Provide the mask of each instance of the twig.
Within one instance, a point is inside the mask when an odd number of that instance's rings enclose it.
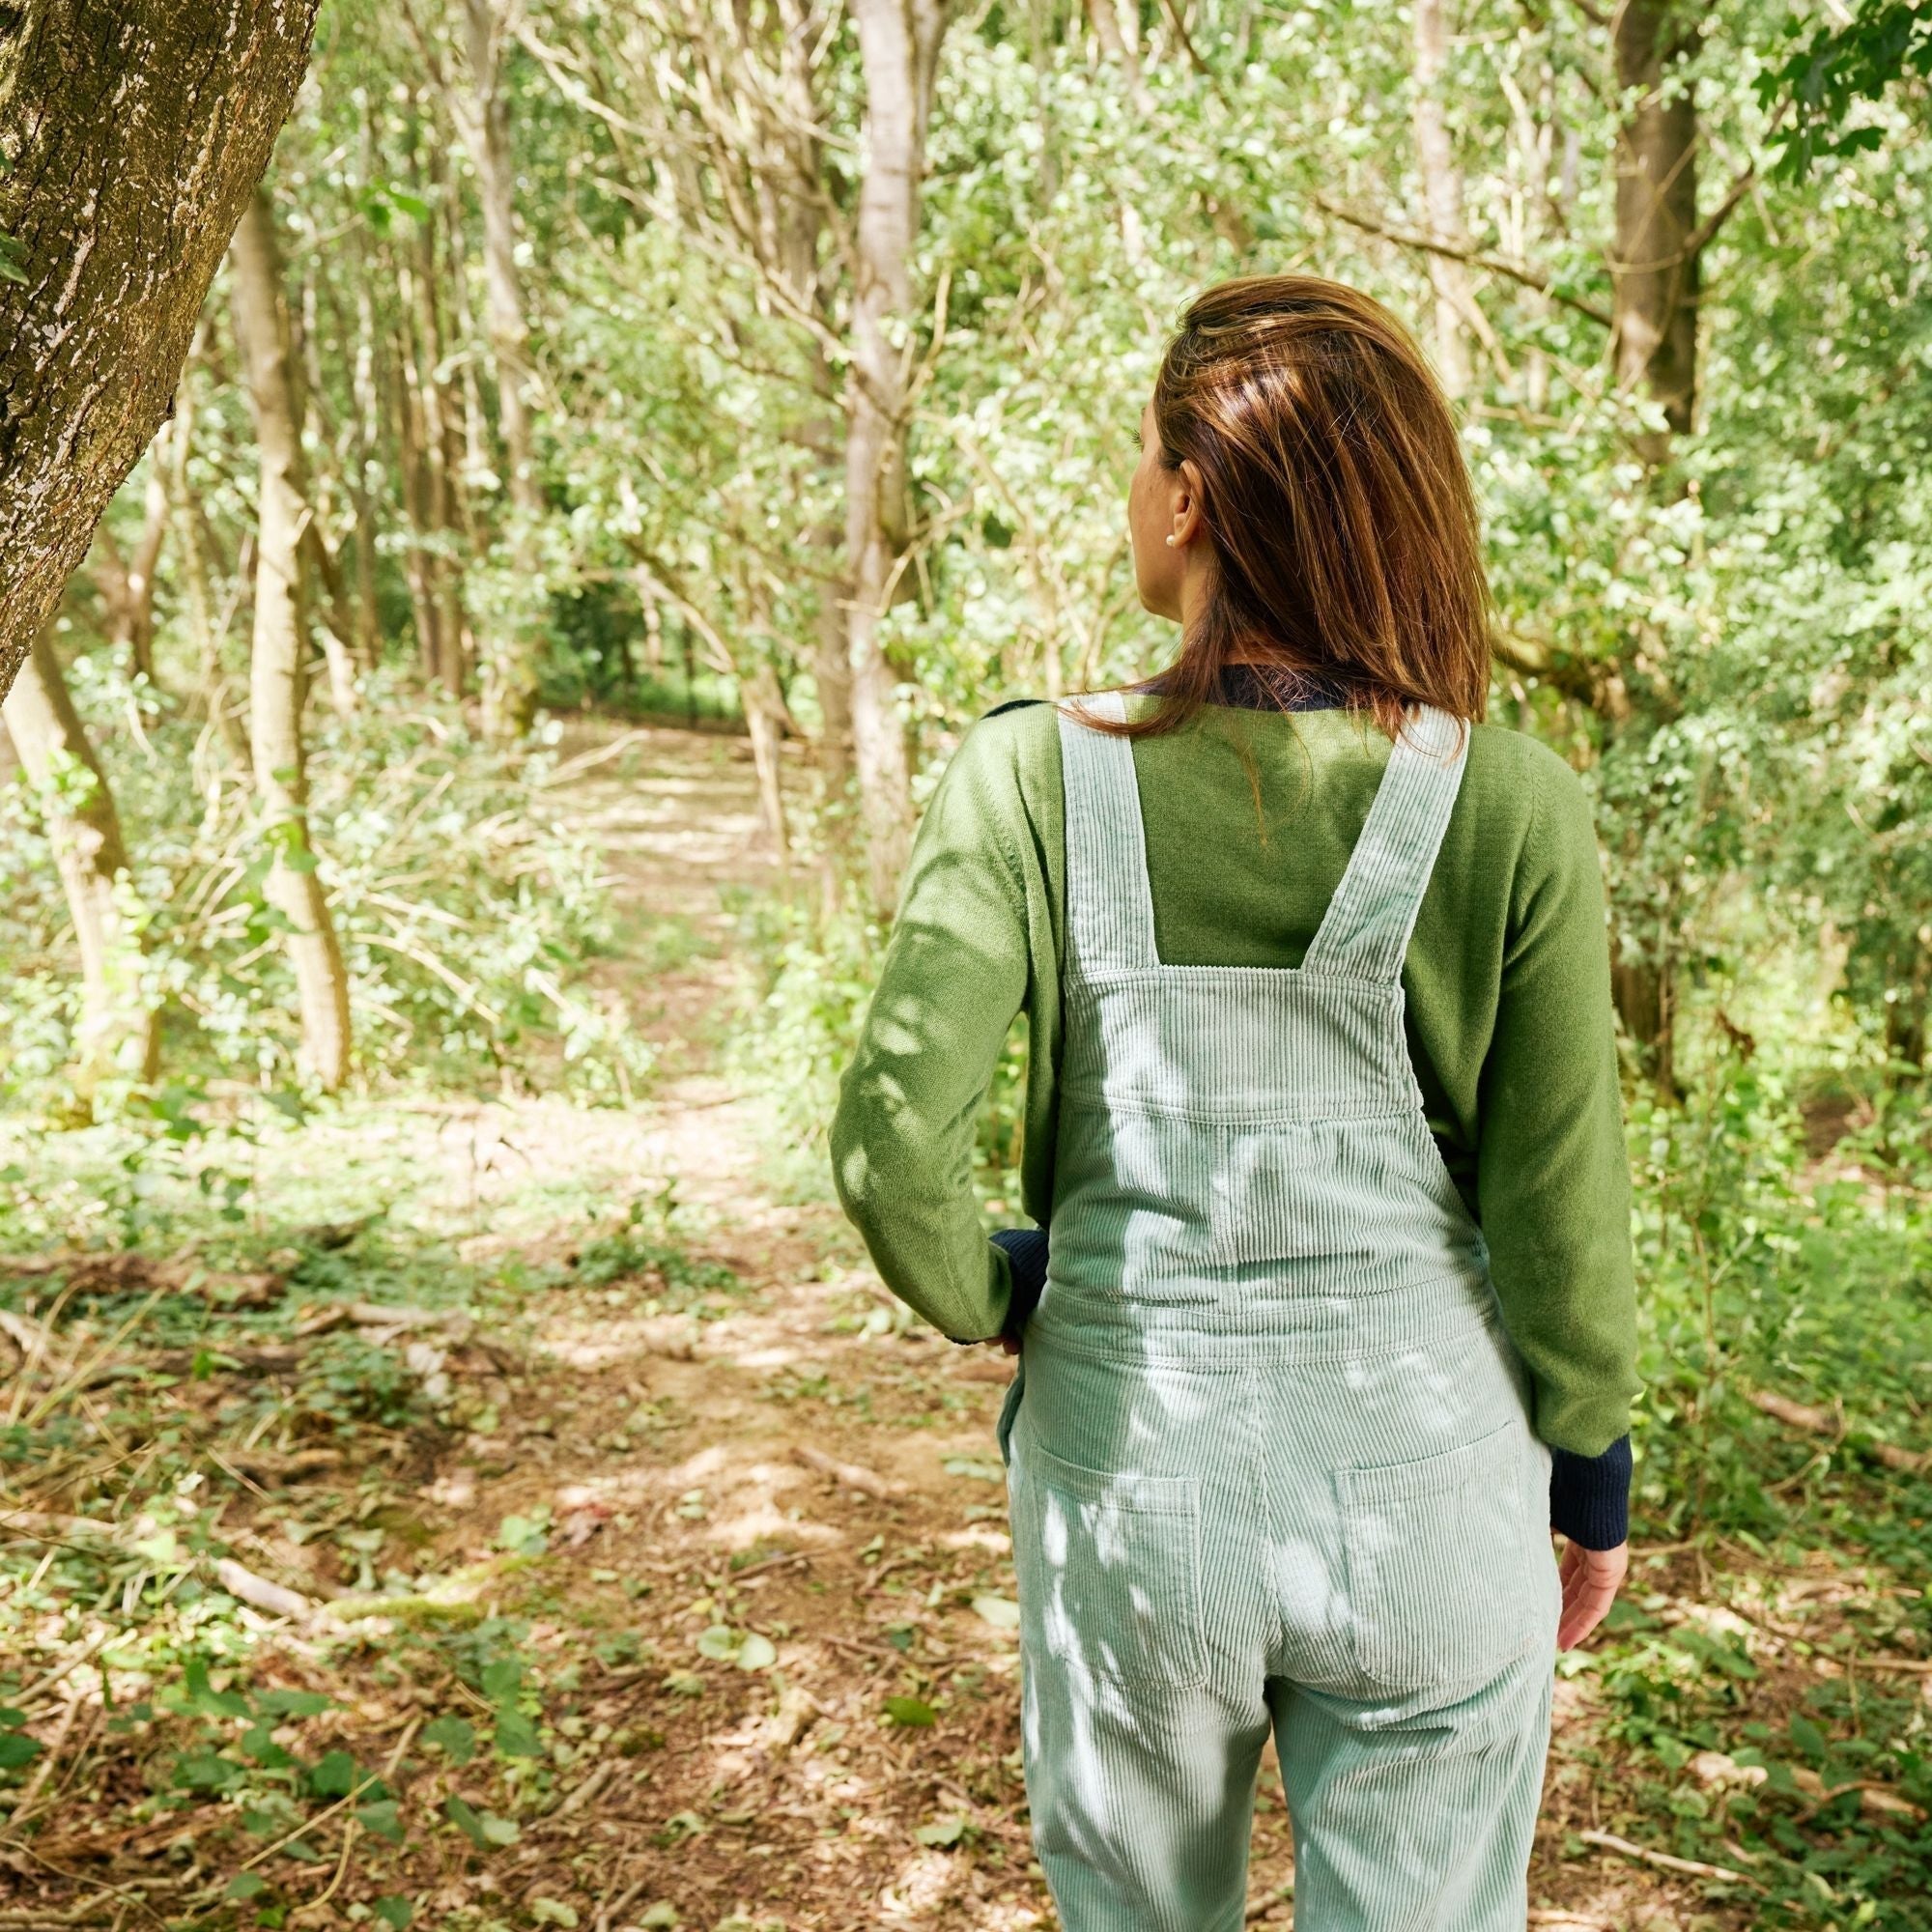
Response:
[[[727,1585],[740,1584],[753,1577],[794,1565],[810,1565],[814,1551],[800,1550],[769,1557],[725,1577]]]
[[[1591,1831],[1577,1834],[1582,1842],[1664,1870],[1755,1888],[1758,1882],[1733,1869],[1650,1850],[1609,1833]]]
[[[1616,326],[1610,311],[1558,288],[1548,270],[1465,243],[1456,242],[1419,231],[1404,228],[1317,195],[1317,205],[1340,221],[1397,244],[1487,270],[1533,290],[1608,328]]]
[[[1848,1434],[1841,1418],[1826,1410],[1799,1403],[1768,1391],[1753,1391],[1748,1398],[1754,1407],[1788,1426],[1843,1441]],[[1932,1457],[1884,1442],[1860,1436],[1854,1444],[1888,1468],[1910,1474],[1922,1474],[1932,1467]]]
[[[43,1857],[25,1841],[10,1837],[0,1838],[0,1846],[23,1855],[48,1871],[73,1884],[90,1887],[119,1898],[147,1915],[164,1932],[169,1932],[168,1922],[141,1895],[110,1883],[61,1867]]]
[[[291,1917],[298,1919],[319,1911],[327,1906],[340,1889],[346,1876],[358,1829],[358,1821],[352,1815],[346,1823],[337,1868],[327,1889],[316,1898],[295,1909]]]
[[[863,1465],[843,1462],[807,1444],[794,1444],[791,1450],[792,1460],[807,1467],[833,1478],[844,1486],[881,1500],[893,1499],[904,1494],[903,1486],[893,1483]]]

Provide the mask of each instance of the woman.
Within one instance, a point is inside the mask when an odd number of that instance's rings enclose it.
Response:
[[[1485,724],[1489,614],[1473,499],[1450,413],[1415,344],[1378,303],[1340,284],[1285,275],[1222,284],[1187,309],[1147,408],[1127,512],[1142,603],[1181,626],[1179,658],[1151,684],[1065,706],[1002,706],[970,733],[931,802],[832,1139],[839,1190],[889,1286],[955,1340],[1003,1339],[1022,1359],[1001,1421],[1022,1617],[1025,1762],[1037,1847],[1067,1932],[1215,1932],[1239,1927],[1259,1754],[1273,1728],[1294,1828],[1299,1932],[1521,1932],[1555,1655],[1597,1624],[1623,1577],[1635,1325],[1627,1190],[1600,871],[1585,795],[1565,764],[1530,739]],[[1023,1195],[1041,1230],[983,1235],[969,1181],[975,1118],[1016,1013],[1031,1025]]]

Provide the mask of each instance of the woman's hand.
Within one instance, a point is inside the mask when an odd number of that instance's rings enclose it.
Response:
[[[1004,1335],[987,1339],[981,1346],[995,1347],[1009,1356],[1016,1356],[1020,1353],[1021,1344],[1018,1338]]]
[[[1577,1647],[1602,1622],[1625,1579],[1629,1562],[1629,1547],[1627,1542],[1609,1550],[1590,1550],[1571,1542],[1564,1548],[1558,1568],[1563,1591],[1557,1641],[1559,1650]]]

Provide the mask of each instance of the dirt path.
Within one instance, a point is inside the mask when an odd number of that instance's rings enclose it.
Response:
[[[995,1352],[954,1349],[895,1313],[829,1200],[787,1201],[769,1176],[775,1126],[757,1094],[735,1092],[720,1070],[719,1037],[743,991],[724,899],[778,885],[757,823],[749,755],[732,741],[654,730],[558,791],[563,811],[603,842],[632,915],[631,948],[610,972],[664,1058],[652,1102],[627,1115],[525,1109],[514,1186],[527,1194],[535,1166],[636,1172],[640,1199],[674,1202],[668,1226],[686,1259],[652,1255],[646,1239],[605,1285],[572,1285],[535,1304],[539,1372],[495,1435],[472,1435],[431,1491],[450,1509],[449,1544],[545,1510],[571,1570],[534,1636],[580,1684],[576,1713],[603,1752],[568,1800],[490,1880],[509,1904],[538,1893],[569,1903],[586,1926],[856,1928],[905,1924],[981,1932],[1056,1922],[1030,1852],[1019,1767],[1013,1587],[993,1422],[1009,1368]],[[1581,1738],[1559,1739],[1550,1818],[1532,1889],[1543,1924],[1586,1929],[1691,1924],[1625,1866],[1561,1859]],[[1271,1767],[1264,1778],[1250,1885],[1250,1923],[1292,1924],[1289,1832]],[[511,1227],[475,1236],[481,1249],[532,1242],[532,1230]]]

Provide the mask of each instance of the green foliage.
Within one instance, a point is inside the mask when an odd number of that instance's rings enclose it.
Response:
[[[1879,148],[1886,136],[1882,124],[1846,125],[1856,104],[1876,100],[1900,82],[1932,74],[1932,9],[1919,0],[1870,0],[1844,25],[1817,29],[1779,66],[1760,76],[1762,98],[1785,102],[1792,110],[1792,129],[1784,142],[1778,164],[1779,173],[1801,179],[1820,158],[1847,156]]]
[[[510,762],[475,740],[452,707],[379,680],[364,710],[322,732],[315,747],[310,833],[348,962],[360,1065],[367,1076],[454,1085],[517,1081],[615,1099],[648,1070],[649,1056],[614,1001],[589,986],[585,965],[611,941],[599,854],[582,838],[555,824],[540,789],[551,759]],[[264,888],[273,844],[256,836],[249,794],[190,722],[149,709],[146,751],[121,745],[112,724],[144,699],[100,659],[81,658],[72,670],[76,697],[103,740],[131,849],[130,890],[142,911],[152,980],[164,1004],[169,1075],[180,1084],[242,1073],[291,1092],[298,1086],[293,987]],[[10,1050],[0,1076],[14,1101],[43,1106],[60,1089],[78,1022],[78,998],[37,802],[16,784],[0,797],[0,954],[14,963],[0,1008]]]

